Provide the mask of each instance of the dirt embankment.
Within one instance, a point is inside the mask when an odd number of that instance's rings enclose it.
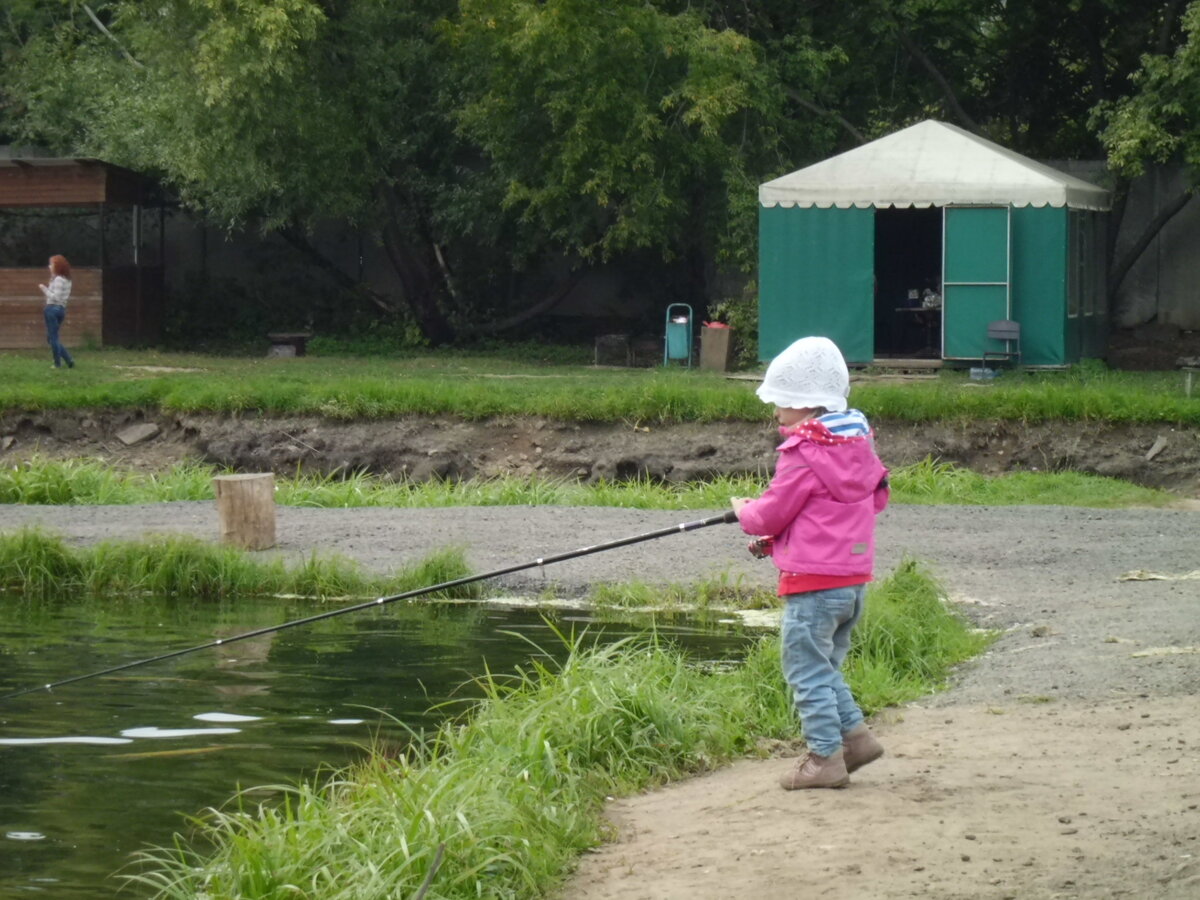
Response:
[[[281,474],[365,471],[397,478],[457,478],[539,474],[591,481],[639,476],[678,482],[726,474],[762,473],[773,464],[776,435],[769,424],[724,423],[647,426],[635,423],[577,425],[535,418],[495,418],[471,423],[448,417],[407,417],[388,421],[339,423],[314,417],[290,417],[172,415],[124,410],[120,411],[49,411],[0,415],[0,460],[26,459],[35,454],[50,458],[99,457],[121,465],[157,470],[183,460],[198,460],[243,471],[274,471]],[[1016,470],[1072,470],[1116,477],[1194,497],[1200,490],[1200,429],[1085,423],[1043,423],[1026,426],[1017,423],[988,421],[957,425],[875,421],[881,457],[892,467],[931,457],[990,474]],[[149,425],[150,435],[128,444],[134,425]]]

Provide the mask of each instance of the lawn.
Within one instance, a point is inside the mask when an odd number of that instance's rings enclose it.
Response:
[[[678,368],[599,368],[578,362],[579,351],[517,348],[509,353],[416,352],[376,358],[310,355],[300,358],[256,358],[116,350],[82,351],[75,370],[49,371],[42,356],[31,351],[0,353],[0,409],[7,412],[58,408],[142,408],[184,413],[258,413],[266,415],[318,415],[338,420],[377,419],[409,415],[454,415],[469,419],[509,415],[535,415],[575,422],[696,422],[729,420],[762,421],[765,409],[753,394],[754,379],[730,379],[718,373]],[[870,416],[905,421],[959,421],[993,419],[1028,422],[1060,420],[1200,425],[1200,393],[1186,398],[1178,373],[1113,372],[1095,364],[1060,371],[1008,373],[988,384],[971,381],[963,370],[944,371],[932,379],[900,383],[856,372],[851,401]]]

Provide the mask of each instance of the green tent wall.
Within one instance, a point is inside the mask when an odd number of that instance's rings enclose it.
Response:
[[[819,334],[833,338],[851,365],[869,365],[875,360],[874,321],[874,208],[759,207],[760,359],[769,360],[800,336]],[[1107,311],[1103,306],[1103,213],[1029,206],[1011,208],[1011,317],[1022,324],[1022,364],[1033,366],[1063,366],[1103,352],[1107,336]],[[976,362],[986,345],[986,322],[1005,315],[984,310],[972,317],[945,323],[944,358]],[[956,301],[951,288],[947,288],[947,305]]]
[[[873,324],[874,211],[870,209],[760,208],[759,352],[762,359],[771,359],[793,341],[807,335],[823,335],[832,338],[850,363],[869,363],[874,357]]]

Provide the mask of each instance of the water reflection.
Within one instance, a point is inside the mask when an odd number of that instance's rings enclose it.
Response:
[[[270,690],[270,684],[265,681],[273,676],[265,665],[278,632],[229,644],[223,644],[213,649],[217,662],[215,667],[222,672],[246,679],[246,683],[232,683],[216,686],[217,692],[227,696],[246,696],[265,693]],[[241,632],[237,628],[223,627],[215,633],[214,638],[227,639]]]
[[[291,782],[355,760],[372,744],[401,745],[410,732],[437,724],[432,707],[449,699],[466,702],[479,695],[470,679],[486,670],[504,673],[536,656],[562,655],[560,632],[588,630],[593,639],[611,640],[644,630],[648,622],[627,617],[598,623],[576,609],[563,610],[548,622],[539,611],[468,605],[413,605],[359,613],[234,644],[0,703],[0,895],[72,899],[144,896],[111,876],[128,869],[138,849],[169,844],[173,831],[188,829],[184,817],[226,802],[238,788]],[[0,693],[72,676],[312,614],[321,607],[294,601],[202,605],[156,599],[44,602],[0,598]],[[654,626],[660,636],[691,648],[700,659],[720,659],[738,654],[747,639],[737,629],[716,629],[686,617],[663,617]]]

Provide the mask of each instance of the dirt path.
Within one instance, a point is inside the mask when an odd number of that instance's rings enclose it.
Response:
[[[1200,896],[1198,830],[1197,727],[1182,728],[1185,717],[1194,713],[1194,701],[1158,698],[1027,708],[1006,704],[991,708],[909,709],[887,716],[878,730],[891,755],[859,773],[846,791],[787,794],[773,780],[791,761],[743,761],[712,775],[613,805],[609,813],[619,840],[587,857],[564,896],[571,898],[966,898],[1134,897],[1193,898]]]
[[[843,791],[784,793],[774,784],[790,760],[743,761],[710,775],[611,805],[615,842],[586,857],[563,900],[606,898],[1012,898],[1200,898],[1200,580],[1181,578],[1200,569],[1200,511],[893,507],[880,520],[881,572],[908,554],[927,561],[973,618],[1007,632],[991,651],[962,671],[952,690],[882,716],[877,728],[889,752]],[[474,569],[483,571],[701,516],[613,509],[538,508],[412,510],[279,510],[280,552],[295,558],[314,551],[345,554],[380,572],[448,544],[462,544]],[[502,587],[527,593],[553,585],[569,596],[600,580],[677,581],[719,573],[770,584],[770,568],[747,557],[739,531],[721,525],[507,577]],[[214,538],[217,518],[211,503],[173,503],[142,507],[0,507],[0,529],[38,524],[80,543],[169,531]],[[1121,580],[1135,569],[1167,577],[1160,580]]]

